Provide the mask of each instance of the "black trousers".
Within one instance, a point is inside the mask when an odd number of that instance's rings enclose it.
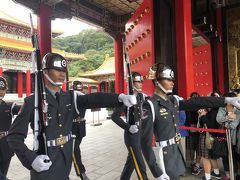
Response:
[[[77,137],[75,138],[74,151],[74,156],[73,158],[74,166],[77,176],[80,176],[81,173],[85,173],[85,171],[86,171],[81,159],[81,154],[80,145],[82,141],[82,137]]]
[[[1,178],[7,175],[7,174],[11,160],[11,158],[7,160],[6,160],[2,162],[1,160],[0,165],[0,178]]]
[[[126,131],[125,130],[124,135],[125,144],[127,148],[129,153],[128,154],[127,159],[122,172],[121,175],[120,180],[129,180],[131,176],[134,169],[135,169],[136,172],[139,180],[148,180],[148,178],[146,172],[146,168],[142,154],[141,149],[140,136],[139,132],[134,134],[129,133],[131,132]]]
[[[1,173],[1,170],[0,173],[0,180],[6,180],[6,176],[5,175]]]

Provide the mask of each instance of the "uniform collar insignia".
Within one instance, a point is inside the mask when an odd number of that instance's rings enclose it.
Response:
[[[164,108],[160,108],[159,112],[160,110],[160,113],[165,113],[167,110]]]

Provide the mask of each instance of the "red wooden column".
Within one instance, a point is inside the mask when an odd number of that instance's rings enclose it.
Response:
[[[23,97],[23,76],[21,71],[18,71],[17,76],[18,77],[17,84],[18,93],[18,97],[21,98]]]
[[[91,86],[92,85],[88,84],[88,94],[92,93],[91,92]]]
[[[109,92],[109,82],[105,82],[105,91],[103,92]]]
[[[123,54],[123,50],[122,37],[121,33],[118,33],[115,39],[114,43],[114,47],[115,65],[115,91],[116,93],[120,93],[124,92],[124,71]]]
[[[37,26],[39,39],[39,43],[41,54],[42,59],[43,57],[46,53],[52,52],[51,51],[51,20],[52,12],[51,7],[42,3],[39,6],[38,13]]]
[[[66,87],[67,85],[66,81],[65,83],[64,81],[62,85],[62,89],[65,93],[66,92],[66,88],[68,87]]]
[[[31,92],[31,75],[30,70],[27,70],[26,73],[26,96],[30,96]]]
[[[100,84],[98,84],[97,88],[97,92],[100,92],[101,88],[100,90]]]
[[[0,76],[3,76],[3,70],[1,66],[0,69]]]
[[[222,94],[224,91],[225,93],[224,88],[225,90],[224,85],[224,71],[223,54],[223,44],[221,40],[219,43],[218,41],[217,47],[218,53],[217,57],[218,55],[218,73],[219,83],[218,88]],[[222,37],[222,13],[221,8],[218,8],[216,11],[217,27],[218,37],[219,35],[221,39]]]
[[[183,97],[185,98],[189,97],[190,93],[194,90],[194,76],[193,72],[192,47],[192,35],[191,4],[191,0],[175,0],[176,28],[176,39],[177,55],[178,83],[178,94]]]

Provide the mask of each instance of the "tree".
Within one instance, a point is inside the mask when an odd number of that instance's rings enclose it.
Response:
[[[110,57],[114,56],[113,45],[113,38],[112,38],[104,32],[90,29],[91,30],[85,30],[81,31],[78,35],[76,35],[65,37],[54,38],[52,42],[53,42],[53,47],[59,49],[63,50],[67,52],[82,54],[84,54],[87,60],[76,60],[70,63],[69,66],[69,75],[72,76],[77,76],[78,72],[83,72],[93,70],[99,67],[103,62],[107,53]]]
[[[82,31],[77,35],[70,36],[66,37],[54,38],[53,41],[53,47],[64,50],[68,52],[72,52],[81,54],[84,53],[90,49],[94,49],[98,51],[100,51],[105,48],[109,48],[109,47],[113,49],[113,38],[112,38],[104,32],[91,29],[89,30],[84,30]]]

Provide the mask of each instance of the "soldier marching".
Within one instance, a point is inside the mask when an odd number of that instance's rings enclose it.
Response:
[[[142,126],[142,150],[146,160],[153,175],[159,180],[178,180],[185,172],[185,166],[186,166],[180,142],[181,137],[178,130],[179,110],[194,110],[213,107],[224,107],[225,103],[230,103],[239,108],[239,98],[207,97],[197,97],[186,100],[182,100],[177,96],[173,96],[172,92],[174,85],[174,73],[170,67],[162,63],[158,63],[153,65],[149,73],[149,78],[152,79],[155,87],[154,95],[144,104],[145,114]],[[152,148],[152,138],[154,134],[156,141],[156,147],[154,152]]]
[[[73,125],[72,132],[74,136],[75,134],[74,143],[74,147],[73,160],[74,166],[77,176],[78,176],[83,180],[89,180],[89,179],[86,174],[86,170],[84,165],[82,161],[80,146],[81,143],[84,136],[85,138],[86,134],[86,121],[84,118],[86,110],[87,109],[82,108],[80,110],[76,109],[77,113],[73,120]],[[82,93],[83,89],[83,84],[79,81],[73,81],[72,86],[72,90],[76,91],[76,93],[83,95],[85,95]]]
[[[133,77],[135,90],[135,95],[131,95],[103,93],[95,93],[88,95],[79,94],[74,91],[70,91],[62,92],[61,87],[66,77],[67,66],[66,61],[61,55],[53,53],[47,53],[43,59],[43,64],[44,80],[46,84],[46,98],[48,106],[47,116],[49,123],[45,130],[46,133],[45,142],[48,154],[40,154],[35,151],[29,149],[24,142],[28,132],[29,123],[34,130],[34,95],[25,98],[23,107],[10,129],[1,129],[1,131],[6,133],[1,133],[2,139],[8,134],[8,143],[24,166],[31,171],[31,180],[51,179],[68,180],[72,161],[72,152],[73,138],[72,140],[73,121],[80,122],[84,115],[85,109],[89,108],[110,107],[122,107],[113,113],[113,120],[121,127],[125,130],[124,140],[129,152],[127,160],[120,179],[130,179],[134,167],[139,179],[147,180],[146,168],[142,156],[142,152],[152,173],[157,180],[177,180],[185,171],[185,164],[180,143],[181,136],[179,134],[177,126],[178,120],[179,110],[194,110],[212,107],[223,107],[227,102],[239,108],[239,98],[205,97],[198,97],[187,100],[182,100],[177,96],[172,96],[172,90],[174,86],[174,74],[171,68],[166,65],[159,63],[154,65],[151,69],[150,74],[155,87],[155,95],[145,102],[145,97],[142,93],[142,76],[138,73],[133,73]],[[80,169],[80,165],[75,162],[76,171],[81,179],[88,179],[85,173],[85,168]],[[120,119],[121,112],[125,112],[129,117],[127,124]],[[133,108],[129,108],[133,114],[129,115],[122,105],[131,106],[136,103],[136,99],[138,103]],[[156,147],[153,151],[152,144],[152,140],[153,134],[156,138]],[[9,169],[8,168],[12,154],[9,150],[8,163],[5,169]],[[2,90],[6,90],[6,83],[1,83]],[[1,169],[5,177],[7,170]],[[78,142],[75,147],[79,146]],[[4,104],[2,100],[0,104]],[[75,152],[75,160],[77,161]],[[84,132],[85,129],[80,131]]]
[[[134,169],[135,169],[137,175],[140,180],[145,179],[143,180],[148,179],[146,172],[146,168],[141,151],[141,135],[142,107],[144,100],[145,102],[146,95],[142,93],[142,84],[143,78],[140,73],[136,72],[132,72],[133,86],[134,90],[134,94],[137,98],[137,104],[132,107],[127,112],[127,108],[116,108],[113,114],[112,115],[112,120],[119,126],[125,130],[124,133],[124,141],[126,146],[128,150],[128,154],[127,159],[120,177],[121,180],[129,180],[131,176]],[[125,116],[127,121],[125,123],[124,121],[121,117],[124,113]],[[134,114],[127,114],[131,112]]]
[[[8,145],[6,136],[8,135],[8,131],[10,127],[12,122],[13,116],[17,114],[20,108],[20,106],[18,106],[14,103],[8,103],[3,100],[4,97],[8,88],[7,80],[3,77],[0,76],[0,180],[6,180],[7,178],[7,174],[11,160],[11,159],[14,154],[13,150]]]
[[[18,115],[9,131],[8,138],[8,142],[24,166],[31,171],[31,180],[39,180],[48,179],[52,180],[56,179],[61,180],[65,180],[69,179],[69,174],[71,169],[72,159],[72,149],[73,143],[71,131],[74,117],[76,113],[76,109],[86,108],[117,107],[122,105],[131,106],[136,103],[136,99],[134,96],[121,94],[107,93],[94,93],[87,95],[80,95],[74,96],[71,91],[62,92],[61,87],[66,77],[67,64],[65,58],[58,54],[52,53],[47,53],[43,59],[43,67],[44,79],[46,86],[46,99],[48,106],[47,114],[48,116],[48,125],[45,130],[45,142],[48,154],[38,154],[34,151],[29,149],[24,142],[28,132],[28,125],[30,124],[32,129],[35,127],[33,122],[34,116],[34,96],[31,96],[24,99],[24,104],[20,114]]]

